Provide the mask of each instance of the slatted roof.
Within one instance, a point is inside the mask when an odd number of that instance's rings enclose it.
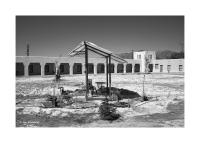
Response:
[[[121,63],[127,63],[127,61],[120,57],[116,55],[110,51],[101,47],[96,45],[96,44],[86,41],[82,41],[77,47],[70,52],[69,53],[68,55],[73,56],[85,54],[85,43],[88,49],[89,50],[100,55],[104,57],[108,57],[110,55],[112,60],[114,60]]]

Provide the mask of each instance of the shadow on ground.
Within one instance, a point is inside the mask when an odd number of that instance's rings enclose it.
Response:
[[[84,124],[90,123],[95,121],[99,119],[93,117],[98,114],[96,113],[88,113],[80,114],[72,113],[68,116],[62,117],[54,116],[54,117],[47,115],[38,115],[22,114],[20,115],[19,113],[16,117],[16,127],[71,127],[76,127],[80,126]]]
[[[136,121],[143,122],[150,122],[155,123],[154,127],[162,127],[162,125],[160,125],[160,123],[163,123],[163,127],[164,125],[165,127],[165,122],[168,121],[172,121],[172,122],[176,120],[180,120],[184,122],[184,106],[184,101],[181,101],[175,104],[168,104],[167,109],[170,112],[166,113],[158,113],[147,115],[137,116],[135,117]],[[184,125],[184,124],[183,122],[183,127]],[[157,125],[155,124],[158,123]]]

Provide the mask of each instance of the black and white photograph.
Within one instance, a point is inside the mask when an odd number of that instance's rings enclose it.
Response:
[[[148,16],[142,15],[73,15],[15,15],[16,52],[15,65],[15,74],[16,78],[15,82],[16,90],[15,92],[16,128],[66,127],[85,128],[147,128],[185,128],[185,97],[184,88],[185,54],[184,27],[185,15],[152,15]]]
[[[0,121],[1,125],[1,142],[28,143],[105,143],[169,143],[173,142],[178,143],[199,142],[200,117],[199,112],[200,107],[199,84],[200,75],[199,56],[200,51],[199,36],[200,31],[199,6],[199,1],[173,0],[162,1],[156,0],[145,0],[141,1],[131,0],[103,0],[99,1],[89,0],[33,0],[17,0],[1,1],[0,8],[1,64],[1,105],[1,116]]]

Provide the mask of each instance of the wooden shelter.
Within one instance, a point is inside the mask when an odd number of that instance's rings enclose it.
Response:
[[[89,89],[88,84],[88,51],[91,51],[97,54],[106,58],[106,67],[108,67],[106,71],[106,85],[108,92],[109,96],[111,93],[111,72],[110,68],[111,64],[111,59],[116,61],[120,63],[124,63],[127,62],[127,61],[120,57],[114,54],[110,51],[101,47],[98,46],[90,42],[86,41],[82,41],[78,46],[69,53],[70,56],[73,56],[85,54],[85,65],[86,83],[86,99],[87,101]]]

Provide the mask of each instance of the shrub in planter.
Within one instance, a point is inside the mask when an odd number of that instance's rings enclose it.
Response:
[[[120,115],[116,113],[116,108],[112,106],[114,105],[108,103],[108,101],[104,101],[104,103],[103,101],[99,108],[100,118],[103,120],[107,120],[112,121],[117,119],[121,116]]]

